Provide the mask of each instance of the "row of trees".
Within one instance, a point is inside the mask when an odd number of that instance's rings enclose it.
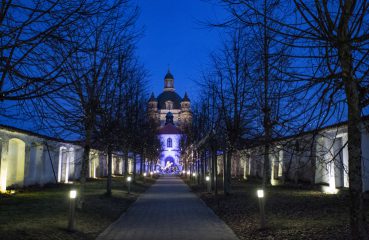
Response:
[[[291,1],[275,0],[224,0],[220,3],[229,11],[228,19],[220,23],[211,23],[212,27],[222,28],[226,34],[226,39],[222,48],[211,56],[211,68],[204,73],[203,84],[206,93],[196,111],[199,115],[194,120],[195,140],[207,136],[210,141],[210,146],[214,155],[214,149],[221,149],[225,152],[224,163],[224,192],[228,195],[231,191],[231,156],[245,139],[257,139],[264,147],[263,188],[270,182],[270,165],[271,141],[275,138],[318,128],[333,122],[348,120],[349,179],[351,202],[351,229],[353,239],[367,239],[368,235],[363,206],[361,134],[365,129],[365,123],[361,120],[368,103],[368,77],[369,37],[368,32],[369,4],[365,1],[346,0],[342,1],[317,1],[311,2],[296,0]]]
[[[54,135],[60,137],[78,138],[84,149],[81,165],[81,195],[82,195],[88,172],[91,147],[104,151],[108,156],[108,169],[107,194],[111,196],[112,152],[122,152],[125,156],[125,169],[127,175],[128,163],[128,152],[135,152],[134,163],[136,158],[136,153],[141,155],[141,159],[148,158],[152,160],[157,158],[159,144],[155,135],[155,126],[148,122],[145,114],[146,102],[145,80],[147,75],[135,52],[136,43],[141,33],[135,24],[140,11],[127,0],[101,1],[78,0],[74,1],[54,0],[39,0],[30,2],[18,1],[4,1],[1,5],[1,42],[0,51],[2,60],[1,67],[0,97],[4,116],[11,112],[11,106],[26,106],[37,120],[42,128],[47,129]]]

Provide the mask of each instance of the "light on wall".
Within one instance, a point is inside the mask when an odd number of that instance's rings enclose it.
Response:
[[[323,192],[327,194],[336,194],[340,191],[338,189],[333,187],[327,186],[322,186],[322,192]]]
[[[0,172],[0,192],[6,192],[7,176],[7,170],[5,167],[5,172],[4,170],[1,174]],[[0,170],[1,172],[1,168]]]

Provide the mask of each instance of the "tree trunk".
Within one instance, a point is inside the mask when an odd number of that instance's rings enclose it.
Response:
[[[226,175],[226,183],[227,187],[224,189],[226,189],[225,193],[226,195],[230,195],[231,193],[231,188],[232,170],[232,157],[233,153],[232,150],[228,150],[230,151],[227,151],[226,165],[227,165],[226,170],[227,174]]]
[[[359,85],[353,74],[353,62],[352,51],[349,39],[350,39],[348,28],[348,25],[350,20],[353,1],[345,0],[342,16],[342,21],[339,26],[338,37],[341,43],[338,48],[339,59],[342,67],[342,75],[345,88],[345,92],[348,106],[348,142],[349,164],[349,186],[351,203],[350,206],[350,215],[351,235],[352,239],[368,239],[368,235],[365,216],[364,207],[362,181],[362,171],[361,146],[362,142],[361,137],[361,129],[362,125],[361,116],[361,108],[359,96]]]
[[[211,175],[213,189],[216,196],[218,193],[218,183],[217,178],[218,180],[217,171],[217,159],[216,150],[212,149],[212,177]]]
[[[138,154],[134,153],[133,158],[133,182],[135,182],[136,178],[136,161],[137,155]]]
[[[108,157],[108,168],[107,185],[107,189],[106,194],[107,196],[111,196],[112,194],[112,151],[110,147],[108,147],[107,155]]]
[[[79,192],[79,200],[77,206],[80,209],[82,209],[84,201],[84,196],[86,180],[88,172],[89,159],[90,151],[90,144],[86,141],[84,148],[82,160],[81,169],[80,183]]]
[[[359,107],[358,92],[354,82],[347,84],[346,94],[348,95],[348,141],[349,163],[349,186],[351,202],[350,211],[350,220],[352,236],[352,239],[368,239],[368,236],[366,223],[364,207],[362,181],[362,170],[361,147],[361,111]]]
[[[206,173],[206,153],[205,151],[200,154],[201,174],[200,179],[199,179],[201,184],[205,183],[204,182],[204,180]]]
[[[144,170],[143,169],[145,159],[145,155],[144,152],[142,152],[140,160],[140,176],[142,176]]]
[[[268,44],[269,36],[267,26],[267,2],[268,1],[264,0],[263,33],[263,44],[264,66],[264,110],[263,108],[264,115],[264,119],[263,123],[264,127],[264,139],[265,143],[264,150],[264,157],[263,180],[263,189],[265,189],[266,185],[270,183],[270,163],[269,156],[270,148],[271,130],[270,111],[268,98],[269,90],[269,42]]]
[[[126,176],[129,174],[128,171],[128,160],[129,162],[128,154],[129,156],[128,150],[125,151],[124,160],[124,170],[123,175]]]
[[[227,156],[226,152],[224,149],[223,156],[223,191],[225,195],[226,189],[226,168],[227,162],[226,164],[227,158],[226,160]]]

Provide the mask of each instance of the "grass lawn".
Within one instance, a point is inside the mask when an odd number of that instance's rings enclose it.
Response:
[[[69,204],[68,193],[71,188],[76,188],[78,185],[56,185],[43,188],[30,188],[22,190],[13,195],[0,195],[0,239],[4,240],[11,239],[36,239],[40,240],[47,239],[95,239],[99,233],[103,231],[106,227],[117,219],[141,193],[145,191],[155,180],[149,178],[144,184],[142,180],[138,180],[131,188],[131,194],[127,195],[127,190],[122,177],[113,177],[113,196],[109,197],[105,196],[106,179],[94,179],[87,182],[86,187],[86,195],[84,208],[76,211],[76,231],[71,233],[66,230],[68,218],[68,210]]]
[[[258,200],[256,196],[256,191],[260,183],[254,179],[247,181],[233,181],[232,190],[232,195],[225,197],[221,192],[217,197],[212,194],[206,194],[204,186],[190,185],[193,191],[196,192],[213,211],[231,227],[240,239],[265,239],[269,240],[276,239],[346,239],[350,239],[349,218],[349,198],[347,190],[341,190],[339,194],[333,195],[324,194],[316,189],[309,189],[303,186],[298,187],[294,186],[279,186],[269,187],[265,196],[266,202],[265,209],[267,217],[267,228],[264,230],[259,230],[259,209]],[[366,210],[369,220],[369,202],[367,199]]]

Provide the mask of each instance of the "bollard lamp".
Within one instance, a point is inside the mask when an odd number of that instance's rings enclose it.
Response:
[[[264,190],[260,189],[258,190],[257,191],[257,197],[260,198],[264,198]]]
[[[77,196],[77,191],[75,190],[70,190],[69,197],[71,199],[75,199]]]

